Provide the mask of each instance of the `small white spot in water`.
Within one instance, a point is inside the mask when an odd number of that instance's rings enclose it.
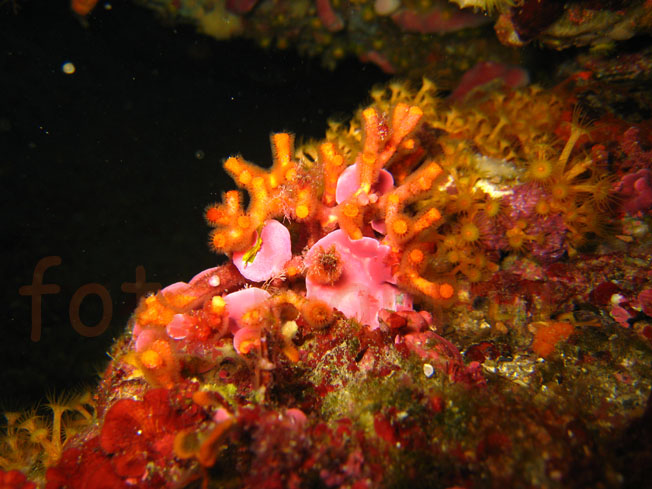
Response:
[[[69,75],[73,74],[76,72],[76,68],[74,64],[72,62],[68,61],[64,63],[63,63],[61,67],[62,72]]]
[[[424,375],[428,378],[430,378],[434,373],[434,367],[430,364],[427,363],[423,365],[423,369]]]

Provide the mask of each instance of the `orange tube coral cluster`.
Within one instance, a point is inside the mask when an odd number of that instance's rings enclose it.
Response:
[[[384,222],[387,234],[384,243],[390,246],[397,257],[401,256],[406,246],[437,227],[442,217],[440,210],[433,204],[416,212],[405,211],[410,204],[436,192],[435,183],[444,173],[440,165],[432,161],[423,162],[424,151],[415,132],[422,122],[423,108],[395,96],[390,102],[379,98],[379,103],[359,111],[361,142],[359,150],[352,152],[335,138],[318,144],[310,159],[304,156],[305,148],[296,161],[293,155],[293,137],[286,133],[276,134],[271,137],[274,156],[273,167],[267,171],[237,156],[226,159],[224,167],[238,185],[250,194],[250,203],[246,212],[242,207],[242,198],[238,191],[225,192],[222,203],[209,206],[205,214],[207,222],[216,228],[211,235],[211,245],[215,251],[225,253],[244,250],[252,246],[254,233],[261,228],[265,220],[279,217],[308,224],[305,228],[311,235],[307,242],[313,242],[338,227],[345,231],[350,239],[357,240],[365,236],[373,236],[372,222]],[[436,300],[452,296],[452,286],[446,284],[442,293],[436,285],[421,277],[419,270],[424,268],[407,266],[399,273],[409,289]],[[388,174],[385,168],[394,168],[401,174],[399,186],[389,190],[378,188],[382,171]],[[338,186],[344,171],[349,167],[357,181],[347,192],[338,192]],[[293,262],[292,277],[302,267]],[[416,172],[408,173],[421,163],[421,167]],[[432,113],[430,104],[423,104]],[[410,92],[403,90],[403,95],[407,97]]]
[[[205,217],[209,225],[216,227],[210,238],[211,247],[218,253],[227,253],[243,250],[252,244],[254,234],[268,218],[277,217],[282,211],[278,197],[280,187],[296,177],[296,163],[293,157],[293,137],[285,132],[271,136],[274,161],[272,168],[268,171],[246,161],[240,156],[228,158],[224,163],[224,168],[232,177],[238,186],[245,189],[250,197],[250,203],[246,213],[242,208],[242,198],[239,191],[229,191],[224,194],[222,204],[214,204],[207,207]],[[309,210],[307,202],[299,202],[295,208],[295,213],[299,216],[307,217]]]

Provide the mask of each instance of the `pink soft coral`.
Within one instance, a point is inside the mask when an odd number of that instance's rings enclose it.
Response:
[[[234,333],[244,326],[241,322],[242,316],[250,309],[265,301],[271,297],[269,293],[261,288],[250,287],[226,295],[224,298],[226,304],[228,316],[230,321],[230,330]]]
[[[307,297],[322,300],[346,315],[374,329],[379,327],[377,315],[381,309],[401,310],[412,309],[412,300],[393,285],[394,281],[388,261],[390,248],[369,237],[364,237],[358,240],[351,240],[342,229],[330,233],[315,243],[306,255],[306,260],[309,270],[306,280]],[[332,282],[317,279],[310,272],[310,268],[319,267],[319,262],[323,261],[324,253],[330,253],[330,257],[340,263],[335,264],[339,269]]]

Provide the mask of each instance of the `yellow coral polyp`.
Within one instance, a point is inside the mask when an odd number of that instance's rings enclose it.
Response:
[[[466,222],[461,226],[460,231],[460,235],[463,241],[470,243],[475,243],[480,237],[480,231],[476,224],[472,222]]]
[[[297,218],[301,219],[305,219],[310,214],[310,210],[308,206],[304,204],[300,204],[296,206],[295,211]]]
[[[547,200],[543,199],[541,199],[536,203],[535,208],[535,212],[540,215],[547,215],[551,210],[550,204],[549,204]]]
[[[377,115],[376,110],[370,107],[363,110],[362,115],[363,119],[366,124],[371,124],[376,122],[377,118]]]
[[[523,230],[525,226],[524,227],[521,220],[517,224],[506,232],[506,236],[508,239],[508,243],[511,248],[517,251],[522,250],[525,246],[526,242],[533,239],[532,237],[526,234]]]
[[[221,314],[224,312],[226,305],[226,301],[220,296],[214,296],[211,300],[210,306],[211,310],[214,314]]]
[[[485,215],[490,218],[494,218],[500,213],[501,209],[501,204],[499,200],[491,198],[488,198],[483,206]]]
[[[554,166],[551,161],[538,159],[532,162],[531,162],[528,168],[527,175],[530,179],[536,182],[544,182],[548,180],[551,176],[553,174]]]
[[[550,192],[556,200],[563,200],[568,197],[570,193],[570,189],[568,185],[564,182],[558,182],[551,185]]]
[[[140,357],[143,366],[150,369],[154,369],[159,367],[164,363],[159,353],[155,351],[150,349],[143,352]]]
[[[447,253],[446,257],[449,263],[454,264],[456,264],[460,262],[460,254],[458,250],[452,250]]]

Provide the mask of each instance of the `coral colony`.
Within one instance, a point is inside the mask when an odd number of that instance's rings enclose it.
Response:
[[[431,487],[435,488],[574,487],[573,481],[621,482],[626,463],[601,442],[606,438],[624,443],[630,421],[650,415],[644,407],[651,384],[652,296],[648,229],[652,195],[648,153],[638,128],[629,128],[612,118],[589,126],[562,96],[533,87],[487,93],[475,91],[460,104],[438,99],[433,84],[426,80],[417,91],[398,83],[372,92],[373,104],[360,110],[349,125],[333,124],[324,140],[295,147],[292,134],[272,134],[273,165],[267,170],[234,155],[223,166],[249,198],[247,206],[240,190],[232,190],[205,210],[212,248],[231,260],[143,299],[132,317],[129,330],[113,347],[110,364],[95,395],[51,402],[52,422],[34,413],[10,416],[2,452],[2,488],[178,488],[182,487],[315,488]]]

